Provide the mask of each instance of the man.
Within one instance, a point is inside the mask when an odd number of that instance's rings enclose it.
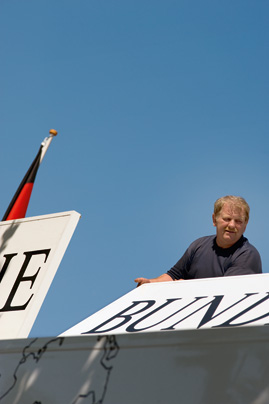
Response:
[[[247,238],[243,237],[249,218],[250,207],[242,197],[233,196],[229,195],[218,199],[214,205],[214,212],[212,216],[213,224],[216,228],[216,236],[206,236],[198,239],[191,244],[178,262],[166,273],[156,278],[151,279],[143,278],[134,279],[138,286],[145,283],[170,281],[174,280],[191,279],[237,275],[257,274],[262,272],[261,258],[256,248],[249,243]]]

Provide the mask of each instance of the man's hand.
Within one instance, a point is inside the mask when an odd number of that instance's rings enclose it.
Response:
[[[173,281],[173,280],[169,275],[165,273],[156,278],[149,279],[141,277],[135,279],[135,282],[137,282],[137,287],[142,285],[143,284],[147,283],[162,282]]]
[[[136,278],[135,281],[137,283],[137,287],[138,287],[145,283],[151,283],[151,280],[146,278],[140,277],[138,278]]]

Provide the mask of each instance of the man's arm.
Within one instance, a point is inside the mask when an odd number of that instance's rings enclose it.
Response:
[[[137,282],[137,287],[143,285],[141,284],[147,283],[162,282],[173,281],[172,277],[165,273],[156,278],[149,279],[141,277],[135,279],[136,284]]]
[[[155,278],[149,279],[141,277],[135,279],[136,284],[137,282],[137,287],[140,286],[145,283],[161,282],[174,281],[182,280],[186,279],[186,275],[189,267],[190,266],[191,258],[193,255],[193,249],[196,245],[195,243],[201,239],[199,239],[195,242],[193,242],[185,252],[179,261],[177,262],[175,266],[165,273]]]

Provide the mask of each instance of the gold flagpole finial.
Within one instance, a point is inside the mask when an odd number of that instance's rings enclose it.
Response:
[[[56,136],[58,132],[54,129],[51,129],[49,132],[51,135]]]

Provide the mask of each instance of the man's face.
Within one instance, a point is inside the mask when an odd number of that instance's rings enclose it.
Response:
[[[229,248],[239,240],[243,234],[246,228],[247,224],[245,217],[245,213],[243,209],[237,207],[232,204],[226,203],[218,215],[213,214],[213,224],[216,228],[216,241],[218,246],[224,248]]]

